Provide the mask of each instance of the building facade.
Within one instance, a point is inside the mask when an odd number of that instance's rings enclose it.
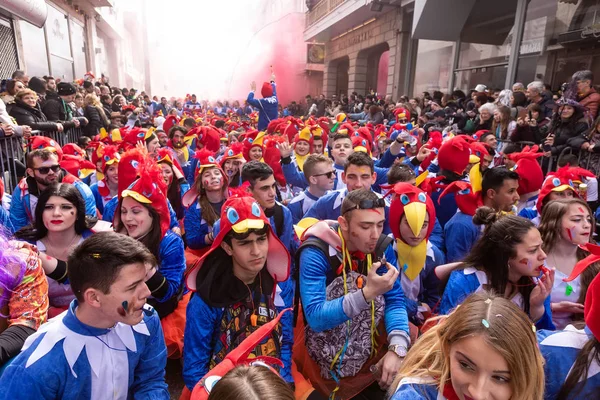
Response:
[[[19,0],[6,0],[0,3],[0,64],[0,79],[9,78],[15,69],[24,69],[31,76],[39,76],[50,75],[64,81],[72,81],[82,78],[87,71],[91,71],[98,79],[103,74],[109,77],[111,86],[145,88],[147,74],[143,53],[145,36],[139,10],[143,9],[143,0],[82,0],[75,3],[71,0],[30,0],[26,2]]]
[[[481,83],[492,89],[510,88],[514,82],[528,83],[539,79],[556,90],[577,70],[590,69],[600,78],[600,0],[592,0],[450,0],[321,0],[312,5],[307,13],[304,39],[308,42],[321,42],[325,44],[325,56],[323,90],[326,95],[354,92],[363,93],[373,92],[397,98],[401,95],[419,95],[424,91],[440,90],[447,93],[454,89],[469,90]]]

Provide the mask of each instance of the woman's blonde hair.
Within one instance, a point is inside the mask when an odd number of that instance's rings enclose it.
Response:
[[[230,371],[220,380],[215,385],[211,391],[208,400],[295,400],[294,393],[283,379],[266,367],[262,366],[238,366]]]
[[[96,108],[105,126],[109,126],[110,122],[106,115],[104,111],[104,109],[98,97],[94,94],[87,94],[84,99],[84,105],[87,106],[91,106]]]
[[[33,95],[37,101],[38,97],[38,94],[34,91],[32,89],[26,88],[21,90],[15,95],[15,98],[22,101],[23,97],[27,96],[28,95]]]
[[[543,359],[538,349],[534,326],[528,316],[513,302],[490,292],[481,291],[471,295],[449,315],[439,318],[439,323],[426,332],[415,344],[408,353],[395,379],[392,390],[396,388],[401,379],[409,377],[414,378],[435,379],[438,383],[441,391],[450,378],[450,350],[452,345],[463,339],[477,335],[481,335],[487,343],[506,360],[510,373],[510,384],[512,391],[512,399],[535,400],[543,399],[545,381],[544,376]]]
[[[570,206],[574,205],[587,209],[591,219],[591,223],[590,242],[592,237],[595,224],[593,212],[586,202],[578,198],[564,199],[551,201],[542,208],[541,219],[539,227],[540,234],[543,241],[542,249],[546,252],[552,250],[558,241],[562,230],[562,219],[567,212]],[[578,248],[577,253],[578,260],[585,258],[588,254],[584,251]]]

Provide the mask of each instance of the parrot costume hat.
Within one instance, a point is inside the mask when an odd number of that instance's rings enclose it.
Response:
[[[429,196],[422,190],[408,183],[398,183],[391,189],[392,199],[389,212],[389,224],[396,241],[398,256],[398,262],[402,267],[405,274],[411,281],[418,277],[419,274],[425,265],[427,249],[427,243],[435,225],[436,214],[433,202]],[[403,216],[406,216],[407,221],[415,237],[419,236],[425,222],[426,214],[429,218],[426,236],[420,243],[415,246],[408,245],[400,234],[400,224]]]
[[[474,191],[470,183],[463,181],[455,181],[446,186],[444,190],[438,198],[438,204],[444,196],[450,193],[455,193],[455,199],[458,209],[464,214],[472,216],[474,215],[477,209],[483,205],[482,199],[480,191]]]
[[[517,191],[519,195],[522,195],[540,190],[544,180],[544,175],[540,165],[536,160],[544,155],[538,151],[538,146],[536,145],[531,148],[527,146],[520,152],[509,154],[507,157],[511,160],[516,162],[515,169],[513,170],[519,174],[519,185]]]
[[[282,282],[288,279],[290,272],[291,258],[286,248],[274,232],[269,220],[260,206],[249,194],[243,193],[236,193],[227,199],[223,205],[220,217],[220,229],[209,250],[190,268],[185,277],[186,284],[188,289],[194,291],[196,290],[196,279],[199,271],[212,252],[221,247],[221,244],[228,233],[232,231],[236,233],[245,233],[252,229],[262,230],[265,225],[269,225],[268,246],[266,265],[267,270],[276,282]]]

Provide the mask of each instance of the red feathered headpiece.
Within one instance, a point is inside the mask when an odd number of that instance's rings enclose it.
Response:
[[[540,215],[546,198],[551,192],[561,192],[567,190],[572,190],[576,196],[580,196],[576,190],[572,179],[575,175],[570,171],[570,167],[566,166],[561,168],[560,168],[546,178],[543,184],[537,200],[536,207]]]
[[[286,141],[284,137],[280,136],[268,136],[265,141],[265,145],[263,149],[263,156],[264,162],[272,168],[274,172],[274,177],[277,182],[280,186],[285,186],[286,182],[280,162],[281,156],[277,145]]]
[[[165,163],[169,164],[172,167],[176,168],[184,175],[185,175],[181,166],[177,158],[174,154],[172,149],[167,147],[157,149],[156,160],[158,164]]]
[[[438,164],[441,169],[450,171],[460,175],[462,175],[469,162],[470,154],[470,146],[463,134],[452,138],[445,142],[440,148],[438,154]]]
[[[166,185],[162,177],[161,169],[152,158],[147,158],[138,164],[137,174],[139,178],[133,182],[130,186],[121,193],[120,198],[120,204],[125,197],[130,197],[140,203],[148,205],[155,209],[159,215],[160,221],[161,237],[164,236],[169,229],[170,223],[170,214],[167,203],[166,190]],[[120,207],[118,207],[115,213],[113,223],[114,226],[120,225],[121,220]]]
[[[122,154],[119,162],[118,177],[118,187],[119,195],[135,181],[137,177],[139,167],[142,162],[149,155],[145,149],[140,149],[134,148]]]
[[[80,147],[77,144],[73,143],[67,143],[62,147],[63,153],[64,155],[68,154],[79,157],[84,158],[86,154],[86,152]]]
[[[514,153],[507,155],[508,158],[516,163],[514,170],[519,174],[519,186],[517,190],[519,195],[522,195],[534,192],[541,189],[544,179],[544,174],[537,160],[544,155],[538,151],[538,146],[536,145],[531,148],[527,146],[520,152]]]
[[[459,210],[464,214],[473,216],[479,207],[483,206],[481,195],[481,192],[475,192],[473,191],[470,183],[463,181],[455,181],[446,186],[446,187],[438,199],[438,205],[442,198],[449,193],[455,193],[455,199]]]
[[[209,151],[216,152],[220,149],[220,138],[219,131],[215,128],[211,126],[203,126],[198,128],[197,139],[197,145],[200,144]]]
[[[57,142],[50,138],[45,136],[32,136],[30,139],[30,144],[31,150],[46,149],[52,151],[57,154],[59,163],[62,159],[63,155],[63,151],[61,147]]]
[[[171,128],[174,126],[179,124],[180,119],[178,116],[172,115],[168,115],[165,119],[164,123],[163,124],[163,130],[168,134]]]

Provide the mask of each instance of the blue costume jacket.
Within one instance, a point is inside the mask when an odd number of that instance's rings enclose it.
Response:
[[[39,198],[28,190],[29,184],[33,184],[32,180],[24,178],[16,187],[13,192],[10,213],[10,219],[15,230],[16,231],[32,222],[35,214],[35,207]],[[89,187],[81,181],[77,180],[73,184],[78,190],[82,196],[85,202],[86,215],[96,217],[96,201]]]
[[[213,230],[213,227],[208,224],[202,217],[202,211],[197,199],[185,210],[184,226],[186,234],[186,241],[188,246],[192,249],[201,249],[210,246],[205,240],[205,236]]]
[[[160,303],[166,301],[178,294],[182,286],[186,264],[184,252],[184,246],[182,238],[178,235],[169,230],[160,242],[159,251],[159,260],[158,270],[166,280],[168,288],[165,294],[159,298],[154,299]]]
[[[472,216],[463,213],[459,211],[445,224],[445,236],[451,244],[447,249],[447,261],[449,262],[461,261],[469,252],[481,234],[480,228],[472,222]]]
[[[306,189],[290,201],[287,206],[290,211],[292,215],[293,223],[296,224],[303,218],[306,213],[318,199],[318,198],[313,195]]]
[[[398,387],[394,394],[391,396],[390,400],[446,400],[446,398],[439,392],[437,383],[433,379],[429,380],[422,378],[414,378],[408,377],[402,379],[399,383]]]
[[[40,327],[38,331],[27,339],[22,351],[5,370],[0,380],[0,399],[58,399],[67,400],[107,398],[109,392],[114,399],[170,399],[169,393],[164,379],[166,363],[166,349],[161,326],[158,316],[155,312],[150,316],[144,315],[143,321],[134,326],[118,323],[113,328],[107,329],[96,328],[84,324],[74,315],[78,304],[75,299],[68,310]]]
[[[104,212],[102,215],[102,220],[112,223],[113,221],[115,212],[118,205],[118,196],[116,196],[104,205]],[[179,223],[176,214],[167,198],[167,204],[169,211],[171,219],[170,225],[170,229],[179,228]]]
[[[191,298],[187,308],[183,355],[184,359],[183,377],[185,385],[191,390],[197,383],[209,370],[210,362],[213,354],[219,351],[223,346],[220,335],[220,326],[227,308],[211,307],[195,292]],[[280,359],[284,365],[280,372],[281,375],[286,382],[293,382],[291,371],[293,338],[293,314],[288,312],[281,319],[281,338],[282,338]],[[293,306],[294,296],[294,283],[292,278],[277,284],[275,300],[274,304],[278,312]]]
[[[112,198],[103,197],[99,192],[98,187],[98,181],[90,186],[90,189],[94,197],[97,210],[102,214],[104,213],[104,208],[105,204],[109,202]]]
[[[3,208],[0,205],[0,226],[4,227],[11,234],[15,232],[14,228],[10,219],[9,213]]]
[[[537,332],[539,348],[545,360],[544,368],[546,384],[544,398],[549,400],[556,399],[562,385],[566,380],[571,369],[581,349],[593,336],[591,332],[586,328],[579,330],[569,324],[563,331],[553,331],[541,330]],[[587,376],[576,386],[575,390],[582,389],[574,398],[581,399],[588,399],[597,398],[600,391],[600,365],[595,357],[591,361]]]
[[[303,311],[308,324],[314,331],[319,332],[331,329],[349,320],[353,317],[346,314],[344,304],[346,299],[359,292],[350,293],[341,297],[331,300],[326,300],[326,288],[337,276],[330,263],[329,255],[325,255],[319,248],[309,246],[300,253],[299,265],[301,266],[299,274],[299,285]],[[408,347],[410,340],[406,304],[400,281],[396,280],[392,289],[383,295],[385,301],[384,320],[389,344],[399,344]],[[396,255],[391,244],[386,249],[384,253],[388,263],[396,265]],[[381,275],[388,270],[382,267],[376,272]]]
[[[260,99],[254,99],[254,91],[252,91],[248,94],[247,101],[250,105],[258,109],[259,114],[257,130],[261,131],[265,131],[269,123],[273,120],[278,119],[278,102],[276,90],[276,85],[274,82],[270,82],[273,90],[273,94],[271,97]]]
[[[439,314],[447,314],[468,297],[472,293],[482,290],[482,286],[487,284],[488,280],[485,271],[477,270],[471,266],[467,268],[453,271],[450,276],[442,297],[439,309]],[[545,329],[554,330],[555,327],[552,321],[552,314],[550,304],[551,300],[549,295],[544,302],[545,312],[541,319],[535,323],[536,329]],[[522,304],[523,300],[521,295],[517,294],[511,300],[516,304],[523,308]]]

